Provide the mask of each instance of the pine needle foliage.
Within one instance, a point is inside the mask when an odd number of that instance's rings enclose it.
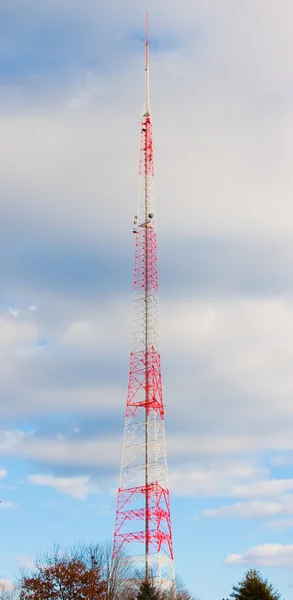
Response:
[[[161,592],[158,590],[150,579],[144,579],[140,584],[138,592],[136,597],[135,600],[161,600],[162,598]]]
[[[273,588],[273,584],[269,583],[267,579],[264,579],[258,571],[251,569],[246,572],[246,573],[242,581],[237,585],[233,586],[233,590],[229,597],[238,600],[281,600],[281,594]]]

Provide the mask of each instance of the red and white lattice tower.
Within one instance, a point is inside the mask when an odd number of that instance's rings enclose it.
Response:
[[[138,210],[134,222],[134,232],[136,236],[134,280],[134,330],[132,351],[130,357],[130,367],[123,448],[114,537],[113,557],[125,549],[140,569],[160,580],[172,583],[174,578],[172,536],[166,450],[160,356],[158,346],[158,278],[154,194],[154,166],[150,101],[148,45],[148,15],[146,29],[146,95],[144,111],[141,123],[141,136],[139,178],[140,182]]]

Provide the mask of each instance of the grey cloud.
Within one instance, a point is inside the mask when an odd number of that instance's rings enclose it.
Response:
[[[3,289],[6,296],[21,288],[24,295],[30,290],[31,297],[46,293],[55,294],[53,300],[56,304],[56,293],[67,298],[70,294],[70,305],[77,298],[97,302],[116,293],[123,294],[129,293],[129,307],[131,295],[134,246],[130,233],[122,242],[113,244],[111,240],[100,242],[88,242],[82,237],[73,242],[68,231],[62,235],[48,229],[44,230],[41,224],[15,231],[12,237],[13,225],[3,220],[0,246],[2,258],[1,263],[3,282]],[[159,239],[159,264],[161,297],[186,297],[192,294],[196,297],[209,294],[213,296],[230,295],[249,295],[256,296],[292,294],[293,288],[293,245],[289,237],[281,237],[231,236],[207,236],[179,239]]]
[[[239,231],[288,231],[292,215],[291,204],[291,189],[292,121],[289,109],[285,116],[279,105],[272,111],[271,102],[266,103],[266,84],[271,76],[269,87],[277,92],[280,88],[279,72],[265,56],[274,48],[274,65],[279,65],[284,81],[288,81],[290,62],[284,55],[283,34],[278,27],[273,29],[279,40],[273,45],[271,23],[275,10],[272,2],[269,10],[259,6],[243,10],[241,22],[232,2],[227,10],[218,11],[217,3],[213,2],[206,9],[186,6],[180,25],[196,26],[198,21],[205,23],[205,52],[195,52],[197,69],[194,69],[194,50],[193,46],[170,57],[168,52],[154,61],[155,113],[157,117],[156,149],[158,163],[157,186],[164,231],[184,235],[202,231],[212,233]],[[5,128],[2,122],[3,158],[2,186],[5,198],[18,186],[26,200],[21,207],[21,213],[42,213],[48,223],[48,213],[64,225],[70,223],[72,228],[75,220],[71,210],[74,203],[79,229],[84,228],[88,235],[93,235],[99,197],[105,214],[121,209],[121,199],[128,198],[130,190],[136,190],[134,163],[137,159],[136,132],[132,114],[138,109],[137,82],[138,62],[136,58],[126,61],[128,69],[121,74],[121,63],[106,85],[107,95],[94,104],[93,112],[72,115],[68,105],[70,99],[66,91],[58,110],[44,111],[42,101],[40,112],[18,113],[16,120],[10,119]],[[263,16],[266,27],[251,32],[251,10],[258,23]],[[166,3],[158,10],[154,5],[154,23],[157,16],[162,24]],[[131,4],[133,22],[141,20],[141,9]],[[236,48],[244,68],[235,72],[237,54],[230,52],[231,47]],[[169,29],[176,12],[167,8]],[[107,219],[107,232],[120,229]],[[253,42],[251,49],[246,42],[248,29]],[[286,16],[284,12],[281,21],[288,34]],[[122,26],[129,19],[124,6]],[[252,102],[247,101],[247,93],[253,94]],[[118,220],[120,225],[125,211],[121,211]],[[11,150],[11,139],[18,139]],[[119,20],[121,7],[114,16]],[[261,96],[257,105],[256,94]],[[253,79],[247,81],[245,75]]]
[[[281,298],[240,298],[229,299],[176,300],[162,303],[162,338],[163,376],[167,409],[167,420],[170,427],[182,431],[187,429],[191,432],[237,432],[250,431],[256,435],[266,427],[267,434],[288,432],[291,426],[291,353],[290,349],[292,302]],[[2,378],[2,397],[14,398],[14,402],[3,402],[3,414],[13,411],[49,413],[61,408],[78,412],[96,409],[103,412],[103,396],[106,392],[108,399],[107,410],[117,414],[120,402],[124,404],[126,395],[130,341],[130,303],[117,301],[102,307],[88,318],[90,329],[96,328],[96,341],[71,340],[65,343],[66,326],[60,322],[54,342],[27,355],[6,356],[4,374]],[[178,412],[178,398],[184,397],[184,410]],[[123,315],[128,316],[129,322],[125,322]]]
[[[24,291],[28,288],[37,295],[46,291],[61,294],[73,294],[79,297],[86,296],[99,297],[103,296],[104,292],[108,295],[119,289],[120,294],[127,286],[131,289],[132,253],[127,246],[113,245],[109,242],[99,243],[87,243],[85,239],[73,241],[69,236],[58,234],[53,230],[43,229],[42,225],[36,223],[34,228],[27,228],[24,223],[15,230],[13,223],[3,221],[1,227],[2,231],[1,240],[1,268],[3,275],[4,289],[24,287]]]
[[[172,296],[176,293],[182,297],[192,293],[196,296],[209,294],[214,297],[220,295],[247,295],[258,296],[291,294],[293,289],[293,245],[290,237],[243,236],[206,236],[172,240],[172,251],[170,242],[160,243],[161,275],[161,287]]]
[[[188,427],[193,461],[212,451],[217,452],[264,453],[271,449],[290,449],[291,409],[291,311],[277,302],[292,293],[292,242],[282,234],[292,230],[292,121],[290,80],[291,76],[291,29],[291,8],[274,23],[275,9],[273,2],[246,4],[240,18],[235,3],[225,3],[225,11],[215,0],[199,7],[187,1],[175,24],[175,10],[166,3],[152,4],[154,31],[194,31],[199,35],[186,37],[186,44],[157,53],[153,43],[152,69],[154,120],[157,168],[157,197],[162,309],[162,343],[168,430],[179,435],[170,442],[170,457],[185,448],[185,433]],[[34,79],[26,78],[6,93],[16,97],[12,108],[3,103],[1,126],[2,251],[1,266],[3,296],[21,304],[36,301],[40,307],[35,319],[40,335],[51,343],[42,355],[5,358],[6,379],[2,378],[4,411],[11,410],[11,420],[38,419],[41,412],[93,412],[97,395],[107,393],[115,432],[120,399],[125,404],[125,393],[117,396],[126,385],[131,297],[132,274],[131,206],[135,207],[140,101],[143,97],[143,56],[129,55],[129,48],[142,46],[134,24],[142,21],[141,6],[131,1],[124,4],[121,36],[130,35],[131,41],[112,47],[111,68],[107,74],[100,69],[110,46],[99,57],[101,64],[95,64],[101,39],[90,52],[91,64],[85,63],[76,69]],[[101,347],[87,349],[62,347],[62,335],[72,322],[89,315],[94,320],[95,306],[107,322]],[[39,28],[49,14],[61,24],[69,3],[31,1],[27,4],[36,20],[33,26]],[[186,313],[186,299],[206,299],[215,313],[215,328],[195,301]],[[70,3],[84,19],[99,14],[98,3]],[[111,46],[122,9],[117,5],[108,42]],[[119,310],[121,329],[110,323],[109,313]],[[108,417],[99,410],[99,420],[109,427]],[[167,314],[168,304],[178,300],[178,307]],[[82,57],[88,57],[89,47],[80,45]],[[192,443],[201,431],[208,439]],[[113,295],[118,303],[112,307],[105,306]],[[121,64],[121,50],[126,50],[125,65]],[[253,303],[239,309],[238,301]],[[260,303],[270,296],[268,308]],[[50,67],[57,68],[52,54]],[[215,306],[226,300],[226,308]],[[25,456],[34,461],[33,451]],[[178,416],[178,400],[183,409]],[[18,8],[11,0],[10,10]],[[60,62],[65,63],[67,48]],[[118,297],[123,292],[123,306]],[[85,389],[90,382],[95,389]]]

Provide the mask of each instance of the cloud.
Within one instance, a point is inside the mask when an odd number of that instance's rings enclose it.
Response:
[[[214,497],[218,496],[229,497],[237,495],[237,490],[240,482],[245,490],[254,484],[254,480],[259,481],[257,480],[268,472],[263,468],[256,468],[240,460],[232,460],[227,457],[220,462],[215,460],[211,460],[209,465],[205,465],[203,469],[192,470],[191,466],[183,468],[183,458],[181,461],[181,470],[177,470],[175,465],[170,471],[169,483],[173,493],[186,496],[190,495],[195,496]]]
[[[215,498],[219,494],[240,515],[276,517],[291,513],[282,496],[291,490],[290,473],[283,481],[265,470],[266,453],[292,451],[292,287],[293,275],[291,229],[293,215],[292,189],[293,120],[291,79],[292,33],[292,8],[289,3],[280,10],[272,0],[244,3],[241,8],[231,1],[183,2],[179,12],[178,5],[150,0],[151,72],[155,147],[158,236],[161,284],[161,339],[171,493]],[[144,9],[133,0],[102,7],[100,1],[27,0],[25,8],[15,0],[4,0],[4,18],[0,25],[0,158],[1,214],[0,237],[1,287],[6,309],[12,299],[16,306],[38,306],[10,320],[17,329],[6,328],[8,315],[0,315],[0,374],[1,388],[0,415],[4,432],[0,439],[5,455],[27,460],[36,487],[86,498],[91,484],[87,474],[119,474],[127,384],[130,335],[133,240],[130,227],[136,204],[140,109],[144,92],[143,49]],[[44,349],[28,353],[41,340],[48,340]]]
[[[90,494],[98,492],[97,487],[91,483],[89,476],[67,477],[55,477],[51,475],[29,475],[28,478],[29,483],[36,486],[45,486],[52,487],[55,491],[66,494],[78,499],[85,499]]]
[[[36,436],[33,432],[26,434],[16,431],[14,432],[2,432],[0,439],[0,448],[4,454],[25,457],[30,460],[46,465],[57,465],[80,467],[101,467],[112,470],[113,466],[118,466],[122,445],[122,433],[120,440],[115,436],[87,438],[83,438],[76,441],[67,439],[61,434],[51,437]],[[49,479],[53,486],[54,478]],[[83,484],[83,479],[79,482]],[[64,479],[64,486],[66,482]]]
[[[275,521],[270,521],[267,523],[267,527],[273,531],[282,532],[285,530],[293,527],[293,519],[288,518],[288,519],[277,520]]]
[[[293,494],[284,494],[276,497],[275,501],[271,501],[255,500],[247,502],[241,502],[219,507],[220,508],[207,509],[203,511],[203,516],[207,518],[243,518],[247,519],[266,518],[281,515],[293,515]]]
[[[162,281],[161,328],[170,482],[173,493],[254,499],[218,509],[220,516],[284,514],[278,497],[293,488],[291,479],[279,480],[254,465],[253,457],[271,450],[284,451],[292,449],[292,338],[293,306],[289,294],[293,289],[292,244],[283,234],[289,232],[293,214],[291,169],[293,118],[288,82],[291,71],[290,57],[292,8],[276,16],[273,2],[244,7],[239,20],[239,10],[231,2],[220,9],[216,0],[201,6],[185,1],[182,12],[164,2],[150,4],[153,101],[157,173],[157,208]],[[139,38],[144,25],[140,7],[129,0],[123,8],[99,10],[99,4],[72,2],[65,40],[62,24],[67,4],[30,1],[32,15],[23,15],[22,36],[11,36],[16,46],[7,53],[14,61],[17,85],[2,76],[0,119],[0,181],[2,192],[1,256],[5,256],[2,273],[3,288],[32,308],[31,299],[37,299],[38,310],[29,309],[28,320],[0,318],[0,348],[6,357],[1,364],[1,414],[10,424],[0,437],[5,456],[18,456],[51,469],[54,475],[34,475],[33,483],[83,498],[89,493],[89,480],[56,475],[59,469],[119,471],[128,365],[133,241],[131,237],[132,209],[129,191],[137,188],[139,113],[143,92],[143,44]],[[73,441],[61,425],[58,433],[39,433],[38,422],[68,412],[85,425]],[[32,48],[34,37],[27,32],[42,30],[40,23],[46,23],[47,39],[36,54]],[[41,72],[35,59],[18,79],[19,51],[44,62]],[[33,355],[20,354],[19,349],[35,346],[40,339],[49,340],[47,348]],[[226,466],[221,470],[214,460],[219,455]],[[178,398],[184,397],[184,411],[178,411]],[[17,11],[10,22],[11,32],[15,29]],[[229,458],[239,459],[236,465],[227,464]],[[117,58],[124,50],[122,67]]]
[[[0,578],[0,591],[9,591],[14,589],[14,584],[9,580],[4,578]]]
[[[293,566],[293,545],[269,544],[265,544],[250,548],[250,549],[242,554],[229,554],[225,560],[225,564],[229,565],[242,566],[280,567]]]
[[[265,518],[282,513],[282,506],[279,504],[274,502],[252,501],[245,503],[237,503],[214,509],[207,509],[203,512],[203,516],[207,518],[244,518],[248,519],[255,518]],[[293,499],[292,501],[292,514],[293,512]]]
[[[278,510],[287,506],[285,502],[290,502],[291,495],[284,494],[293,490],[293,479],[282,479],[272,478],[268,470],[263,467],[255,467],[247,462],[243,462],[240,458],[232,460],[224,455],[221,462],[210,457],[208,465],[203,463],[204,468],[192,469],[190,459],[192,448],[189,454],[189,461],[186,456],[187,467],[183,467],[185,460],[181,457],[181,469],[177,471],[176,462],[171,470],[169,480],[172,490],[179,495],[187,495],[211,497],[215,496],[241,498],[249,498],[264,499],[272,497],[283,500],[283,504],[256,502],[241,503],[216,509],[212,511],[206,511],[206,516],[223,516],[231,511],[231,516],[245,516],[244,512],[250,513],[261,512],[261,516],[267,510]],[[172,451],[170,455],[173,458]]]
[[[281,467],[292,466],[293,464],[293,454],[284,452],[283,453],[271,459],[271,464],[275,467]]]
[[[269,479],[267,469],[260,467],[256,467],[244,461],[243,456],[250,455],[253,464],[253,453],[290,444],[289,438],[273,438],[266,436],[261,440],[256,436],[244,436],[236,441],[234,436],[214,436],[210,434],[195,437],[191,435],[179,436],[172,432],[167,432],[169,462],[171,467],[171,482],[177,492],[189,495],[214,494],[216,490],[222,495],[235,495],[239,497],[273,496],[292,489],[292,480]],[[123,432],[124,406],[123,404],[119,422],[112,419],[110,411],[108,418],[100,416],[94,426],[90,415],[89,422],[85,419],[81,433],[74,432],[71,422],[34,431],[4,430],[0,431],[0,449],[4,455],[24,457],[45,465],[105,468],[110,473],[114,470],[119,470]],[[199,465],[197,470],[193,465],[194,460]],[[222,465],[219,464],[219,456],[222,456]],[[177,468],[180,463],[180,472]]]
[[[35,567],[35,562],[31,557],[25,556],[17,556],[16,559],[20,567],[25,568],[23,569],[33,570]]]
[[[291,211],[291,107],[283,111],[282,83],[286,82],[290,65],[282,56],[287,20],[282,12],[277,29],[272,28],[273,2],[269,12],[260,6],[243,10],[241,24],[233,6],[220,12],[215,1],[203,7],[186,4],[178,25],[178,11],[152,2],[152,68],[154,123],[156,140],[158,219],[160,243],[166,256],[162,265],[163,286],[169,292],[161,307],[169,456],[182,461],[188,451],[190,457],[261,452],[270,449],[290,449],[292,380],[291,375],[292,302],[277,295],[290,289],[292,279],[291,246],[275,232],[288,230]],[[143,91],[143,45],[139,38],[144,26],[141,9],[128,2],[124,11],[103,11],[103,17],[109,24],[107,45],[98,8],[87,2],[82,10],[75,4],[71,12],[78,40],[95,25],[97,45],[93,47],[94,64],[68,70],[65,43],[59,68],[53,59],[44,76],[32,79],[28,71],[13,90],[17,102],[1,105],[1,155],[0,181],[4,193],[2,251],[9,259],[4,282],[22,295],[28,284],[39,305],[29,331],[17,330],[21,345],[51,336],[52,347],[34,357],[20,356],[5,365],[1,410],[8,419],[16,413],[27,419],[72,408],[76,413],[97,411],[102,422],[105,404],[118,424],[118,411],[124,402],[127,379],[128,346],[128,324],[123,316],[130,316],[130,301],[118,293],[127,287],[131,293],[132,242],[130,234],[131,201],[127,208],[123,200],[136,185],[138,155],[137,122]],[[33,29],[47,20],[50,30],[59,35],[65,9],[48,2],[42,9],[32,2]],[[108,69],[101,68],[116,35],[119,24],[128,69],[117,69],[117,61]],[[251,30],[251,13],[267,24],[257,33]],[[269,70],[266,54],[280,37],[274,53],[274,68]],[[178,414],[178,394],[184,394],[187,414]],[[1,322],[4,338],[12,345],[12,329]],[[53,439],[42,441],[57,464]],[[252,35],[252,47],[240,46],[248,30]],[[175,43],[163,46],[168,34],[173,35],[177,30]],[[36,454],[32,446],[21,446],[25,456]],[[88,47],[78,43],[80,53],[87,57]],[[69,461],[65,444],[59,459]],[[239,59],[244,62],[240,78],[236,65]],[[186,293],[196,295],[197,301],[185,300]],[[51,83],[50,101],[43,90]],[[231,56],[228,39],[238,51]],[[46,56],[49,47],[40,47],[41,56]],[[117,300],[106,306],[113,291]],[[96,301],[100,316],[91,313]],[[9,21],[13,30],[18,17]],[[26,36],[25,43],[31,44],[32,36]],[[215,298],[216,289],[225,297]],[[186,111],[173,110],[183,104]],[[71,448],[78,455],[81,446]],[[133,9],[130,20],[126,8]],[[177,300],[171,301],[170,288]],[[293,45],[289,34],[285,42]],[[136,81],[141,72],[141,87]],[[88,451],[81,454],[86,462]]]
[[[4,479],[7,475],[7,471],[4,469],[0,469],[0,479]]]
[[[284,99],[291,95],[287,87],[291,65],[283,56],[289,56],[293,41],[285,35],[287,49],[284,55],[284,31],[288,31],[292,9],[288,8],[279,19],[282,24],[273,34],[269,14],[274,14],[273,2],[268,8],[251,8],[242,12],[241,22],[230,2],[227,10],[219,11],[214,1],[207,10],[187,7],[178,18],[178,10],[167,10],[165,2],[158,8],[152,1],[153,21],[152,79],[154,88],[154,112],[156,119],[156,157],[159,165],[158,180],[158,197],[162,213],[161,228],[165,235],[184,238],[186,234],[245,231],[288,231],[292,211],[290,157],[292,153],[292,113],[289,106],[284,112]],[[118,237],[130,221],[120,199],[128,197],[129,189],[136,189],[136,170],[133,166],[137,157],[136,136],[133,115],[138,115],[140,98],[143,99],[143,44],[138,38],[144,26],[141,10],[131,2],[131,16],[117,5],[114,19],[112,10],[99,11],[99,2],[95,10],[84,8],[69,13],[79,26],[71,37],[72,51],[64,40],[59,68],[54,57],[49,61],[56,79],[49,82],[56,105],[48,107],[48,94],[39,95],[32,88],[27,111],[23,109],[25,93],[18,83],[19,107],[9,120],[2,118],[2,158],[1,182],[13,204],[30,221],[32,216],[40,223],[72,230],[83,239],[96,236],[96,227],[104,239],[113,228]],[[58,12],[55,27],[45,11],[34,8],[36,30],[40,30],[40,19],[45,22],[57,44],[39,44],[39,53],[47,57],[48,47],[60,54],[58,42],[65,35],[58,19],[64,19],[64,8]],[[185,41],[174,49],[161,51],[159,34],[163,31],[174,33],[176,24],[177,37]],[[45,77],[35,77],[27,88],[46,86]],[[121,54],[121,41],[127,55],[118,70],[117,57]],[[82,51],[92,66],[80,69]],[[33,36],[28,33],[26,39],[32,57],[38,54],[31,49]],[[110,70],[103,68],[109,53],[114,61]],[[31,115],[31,101],[37,95],[39,104]],[[72,97],[83,108],[81,112],[72,109]],[[118,195],[112,175],[114,169],[120,184]],[[251,30],[251,22],[266,23],[256,31]],[[65,82],[70,73],[74,80],[72,91]],[[271,45],[274,49],[273,61],[267,58]],[[117,98],[124,117],[122,122],[117,108]],[[252,44],[248,49],[246,42],[248,31]],[[100,79],[99,94],[92,93]],[[176,145],[170,145],[176,130]],[[141,72],[141,89],[136,83]],[[194,34],[186,37],[186,27]],[[25,139],[30,139],[29,147],[24,145]],[[80,62],[73,69],[74,58]],[[231,46],[238,50],[231,55]],[[178,110],[178,106],[185,106],[185,111]],[[12,177],[16,169],[19,178]],[[68,25],[66,34],[73,32]],[[276,68],[267,68],[272,62]],[[104,18],[110,27],[105,28]]]
[[[93,323],[86,319],[72,322],[67,330],[64,335],[65,342],[75,345],[84,344],[90,344],[97,343],[99,336],[99,331],[98,327],[93,326]]]
[[[37,306],[36,304],[32,304],[28,306],[28,310],[32,312],[35,312],[37,310]]]
[[[22,440],[26,435],[30,436],[32,434],[25,434],[24,432],[17,430],[12,431],[8,431],[2,430],[0,433],[0,450],[2,454],[4,454],[9,453],[9,452],[14,450],[14,449],[17,445],[22,443]]]
[[[216,457],[217,455],[224,456],[251,455],[255,453],[261,453],[265,451],[291,448],[293,444],[289,433],[285,435],[273,433],[272,434],[264,433],[261,428],[259,433],[256,432],[239,435],[235,435],[226,428],[227,433],[217,434],[213,434],[213,422],[210,423],[210,432],[205,424],[207,431],[205,434],[196,432],[196,436],[189,430],[188,425],[194,425],[190,422],[186,424],[186,434],[177,434],[174,432],[168,434],[168,453],[175,459],[181,460],[188,455],[195,458],[206,457]],[[201,413],[200,416],[203,420],[208,415]],[[180,425],[180,429],[182,429],[182,422],[179,421]],[[231,407],[232,411],[236,407]],[[193,413],[191,413],[190,418],[191,419]],[[232,418],[229,424],[232,424]],[[208,412],[209,416],[212,413]],[[236,422],[235,427],[238,427]]]
[[[163,329],[162,337],[166,342],[165,360],[176,366],[172,373],[167,373],[168,417],[186,430],[186,412],[177,412],[177,404],[171,400],[184,392],[186,410],[190,428],[197,431],[199,436],[190,445],[197,444],[203,431],[214,430],[215,440],[212,444],[218,444],[219,430],[228,434],[221,446],[229,445],[234,432],[234,451],[247,444],[246,452],[250,443],[254,450],[281,444],[286,449],[292,424],[291,398],[292,392],[292,381],[290,367],[293,358],[289,332],[293,314],[291,301],[279,298],[236,298],[229,300],[176,301],[164,306],[162,312]],[[185,355],[185,367],[180,365],[180,358]],[[178,453],[182,446],[178,439]],[[259,437],[253,437],[257,431]]]
[[[26,345],[36,344],[35,343],[37,339],[38,335],[37,327],[31,323],[27,322],[13,321],[8,318],[3,318],[3,316],[0,320],[0,330],[1,336],[0,351],[6,351],[9,349],[14,349],[16,350]]]
[[[163,301],[161,305],[163,370],[169,432],[176,423],[177,435],[172,438],[172,448],[177,442],[179,454],[185,446],[180,435],[180,430],[192,429],[191,447],[199,446],[205,452],[205,444],[210,442],[210,435],[216,436],[210,443],[222,452],[233,444],[235,452],[260,450],[272,447],[283,451],[292,447],[289,434],[292,422],[291,405],[292,384],[290,367],[292,356],[290,324],[293,320],[293,310],[291,301],[278,298],[223,299],[214,299]],[[91,301],[83,307],[76,302],[71,305],[64,298],[58,308],[53,306],[50,324],[46,317],[34,315],[35,322],[17,323],[16,332],[19,347],[31,346],[44,337],[53,336],[47,346],[30,357],[5,355],[5,369],[2,365],[2,389],[15,398],[13,402],[2,401],[0,407],[4,414],[14,410],[17,399],[21,395],[18,410],[28,415],[68,408],[68,404],[72,401],[74,411],[110,410],[114,412],[124,404],[127,382],[131,301],[123,299],[100,304],[95,314]],[[3,340],[13,349],[14,322],[4,323]],[[183,391],[189,417],[187,422],[185,415],[177,410],[177,396]],[[195,439],[194,430],[201,432]],[[278,405],[274,400],[278,393]],[[241,404],[241,420],[238,412]],[[49,312],[49,305],[43,309]]]
[[[248,485],[240,485],[235,487],[235,496],[242,497],[263,497],[276,496],[288,491],[293,491],[293,479],[271,479],[269,480],[263,480],[252,482]]]
[[[0,505],[0,509],[16,509],[16,506],[10,501],[1,501]]]

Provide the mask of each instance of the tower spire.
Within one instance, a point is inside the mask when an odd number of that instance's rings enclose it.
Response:
[[[134,290],[134,325],[127,398],[123,448],[114,535],[113,555],[114,559],[122,549],[127,549],[130,556],[145,573],[146,578],[151,573],[160,583],[164,580],[171,584],[174,580],[172,536],[165,436],[164,411],[160,357],[158,341],[159,334],[157,245],[156,240],[154,183],[154,168],[152,126],[150,108],[148,14],[146,20],[146,102],[141,124],[140,162],[139,171],[139,195],[138,212],[134,219],[135,247]]]
[[[148,13],[146,13],[146,68],[148,68],[149,64],[149,47],[148,30]]]
[[[146,61],[145,65],[146,81],[146,96],[145,109],[144,114],[146,115],[151,113],[150,104],[150,88],[149,67],[149,43],[148,22],[148,13],[146,13]]]

